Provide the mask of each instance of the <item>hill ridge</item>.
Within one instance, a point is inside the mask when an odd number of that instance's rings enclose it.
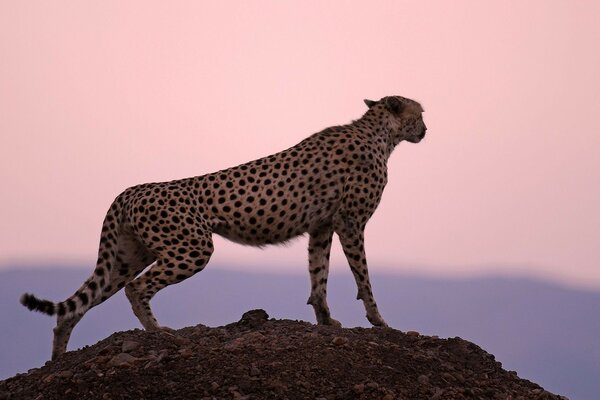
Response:
[[[238,322],[215,328],[198,325],[171,332],[148,332],[138,329],[116,333],[93,345],[69,352],[43,366],[0,382],[0,399],[31,399],[42,400],[65,399],[236,399],[377,399],[389,400],[396,399],[566,399],[546,391],[535,383],[519,378],[515,372],[505,371],[496,359],[476,345],[458,337],[446,339],[387,328],[342,328],[315,325],[302,321],[269,319],[265,310],[250,310]]]

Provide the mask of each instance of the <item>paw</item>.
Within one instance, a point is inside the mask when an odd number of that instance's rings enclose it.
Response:
[[[342,324],[338,321],[334,319],[329,317],[330,318],[323,319],[317,322],[318,325],[323,325],[336,327],[341,328],[342,326]]]
[[[375,327],[388,328],[389,326],[385,321],[380,315],[372,316],[367,315],[367,318],[370,323]]]
[[[327,324],[341,329],[342,325],[339,321],[332,318],[330,318]]]
[[[173,329],[169,327],[163,326],[161,326],[157,328],[157,331],[166,335],[169,336],[173,337],[176,336],[176,331]]]

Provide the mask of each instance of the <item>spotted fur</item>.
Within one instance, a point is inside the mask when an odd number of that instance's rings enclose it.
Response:
[[[235,242],[256,246],[281,243],[303,234],[309,233],[309,270],[312,289],[307,303],[313,305],[318,324],[340,324],[331,318],[326,299],[326,291],[332,235],[337,233],[358,287],[358,298],[364,302],[367,318],[375,326],[387,326],[378,310],[370,285],[364,246],[364,228],[380,201],[387,179],[387,160],[397,144],[404,140],[417,144],[427,132],[422,117],[422,108],[416,101],[393,95],[378,101],[364,100],[369,109],[361,118],[347,125],[330,127],[279,153],[211,174],[167,182],[142,184],[127,189],[116,198],[108,211],[102,226],[98,258],[94,272],[70,298],[58,303],[38,299],[30,294],[24,294],[20,301],[29,309],[57,316],[52,355],[53,359],[64,353],[72,330],[87,310],[101,303],[123,287],[135,314],[144,328],[150,331],[161,329],[150,308],[150,300],[160,289],[188,278],[205,268],[213,252],[212,234],[217,234]]]

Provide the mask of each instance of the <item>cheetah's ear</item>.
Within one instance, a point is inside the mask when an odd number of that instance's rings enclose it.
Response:
[[[387,109],[391,112],[395,114],[400,114],[403,110],[404,112],[405,105],[396,97],[389,97],[385,99],[385,105]]]
[[[370,100],[368,99],[364,99],[364,103],[369,107],[367,108],[371,108],[378,103],[377,102],[377,101]]]

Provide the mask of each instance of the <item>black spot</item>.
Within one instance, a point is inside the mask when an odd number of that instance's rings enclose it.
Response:
[[[69,311],[75,311],[76,307],[76,303],[71,299],[69,299],[66,301]]]
[[[87,294],[83,293],[79,292],[81,293],[78,293],[78,296],[84,306],[85,305],[88,303],[88,298]]]

